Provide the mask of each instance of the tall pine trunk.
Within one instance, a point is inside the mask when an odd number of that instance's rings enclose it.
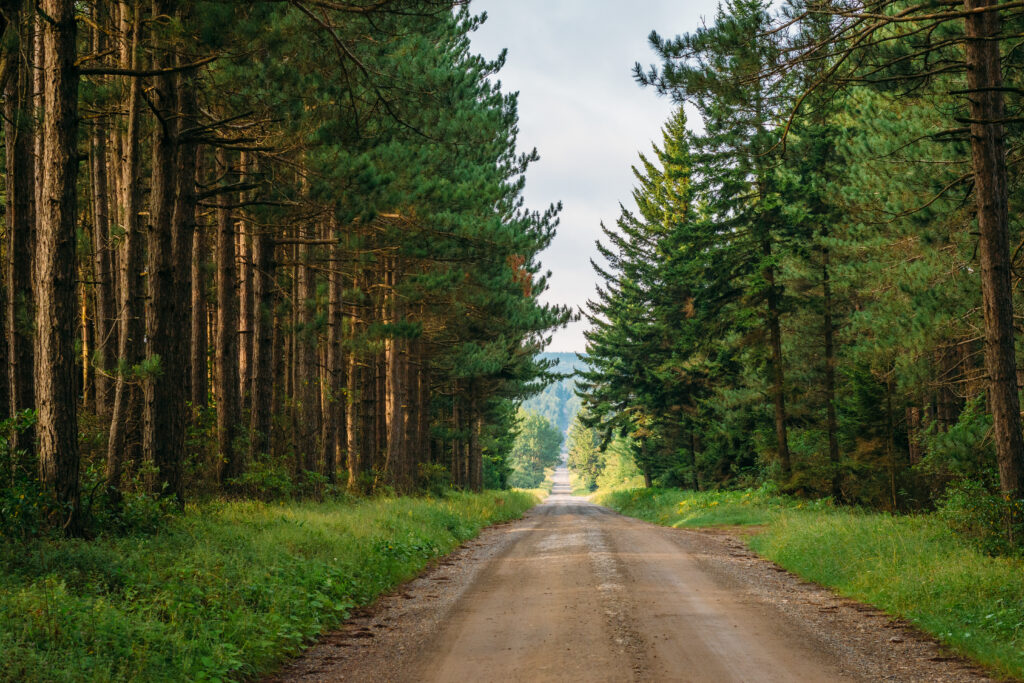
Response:
[[[181,125],[177,77],[171,73],[164,73],[155,78],[151,96],[157,121],[154,132],[152,156],[152,177],[150,213],[151,227],[148,247],[147,358],[151,366],[144,380],[144,414],[143,449],[156,470],[151,489],[163,497],[172,497],[183,505],[184,417],[184,390],[186,386],[185,358],[188,332],[181,309],[186,303],[178,288],[186,266],[177,260],[184,251],[181,223],[175,221],[175,211],[180,185],[178,130]],[[155,0],[153,6],[154,16],[171,15],[172,5],[165,0]],[[168,58],[154,60],[156,68],[174,66]]]
[[[767,306],[770,350],[771,354],[771,379],[777,451],[784,475],[788,478],[792,472],[787,433],[785,398],[785,379],[782,350],[782,341],[778,289],[776,283],[776,274],[774,266],[769,263],[763,268],[767,285]],[[771,242],[765,237],[762,241],[762,253],[767,262],[771,260],[772,254]]]
[[[76,201],[78,110],[78,75],[75,67],[76,49],[76,27],[73,0],[43,0],[41,7],[48,19],[43,25],[44,67],[44,97],[48,105],[43,120],[42,134],[46,141],[42,163],[42,195],[46,201],[39,208],[35,277],[36,285],[35,378],[40,481],[56,495],[64,530],[70,535],[80,532],[78,425],[74,352],[76,313]]]
[[[33,289],[36,233],[36,206],[33,180],[36,176],[35,142],[31,97],[34,85],[31,68],[26,56],[25,46],[32,46],[34,38],[32,14],[26,13],[18,16],[19,45],[11,51],[9,58],[16,61],[5,88],[4,125],[6,160],[6,174],[7,214],[5,224],[8,232],[5,276],[7,295],[5,311],[5,334],[8,345],[8,365],[5,369],[11,413],[35,408],[33,328],[35,315]],[[15,435],[11,448],[33,454],[35,442],[34,428]]]
[[[230,210],[231,198],[228,193],[220,194],[217,216],[217,243],[216,250],[217,274],[216,379],[215,386],[218,444],[221,461],[220,481],[222,485],[230,479],[238,476],[242,470],[241,458],[235,447],[235,443],[241,418],[239,386],[238,319],[238,304],[236,270],[236,243],[233,218]],[[218,166],[227,178],[231,177],[229,155],[222,149],[217,152]]]
[[[299,262],[297,266],[299,328],[296,334],[297,355],[296,398],[299,402],[296,439],[304,469],[310,472],[323,473],[323,465],[320,461],[321,454],[318,443],[321,432],[322,409],[319,366],[317,349],[318,343],[318,331],[315,324],[317,309],[317,289],[315,272],[311,266],[314,248],[308,244],[300,243],[298,247]]]
[[[342,330],[342,278],[338,270],[340,266],[340,246],[335,242],[330,248],[330,261],[328,271],[328,323],[324,365],[325,379],[323,397],[323,429],[321,439],[323,454],[322,458],[326,465],[328,478],[331,483],[336,483],[337,473],[344,465],[342,445],[345,437],[345,416],[343,408],[345,373],[345,359],[341,348]],[[325,239],[333,237],[330,224],[326,224],[324,234]]]
[[[208,239],[204,230],[197,226],[193,234],[193,243],[191,267],[191,306],[190,333],[191,369],[190,390],[193,410],[198,411],[207,407],[209,391],[208,324],[207,285],[208,278],[207,269],[208,260],[207,255]]]
[[[119,203],[120,221],[124,230],[118,267],[120,320],[118,328],[118,369],[109,435],[105,475],[107,488],[116,496],[120,488],[125,462],[138,462],[141,456],[139,388],[135,378],[130,376],[131,369],[143,358],[144,322],[142,315],[145,303],[144,285],[142,280],[144,244],[139,213],[142,200],[140,126],[142,99],[142,81],[137,78],[130,78],[127,101],[127,121],[120,145]],[[121,24],[125,39],[120,58],[125,68],[137,69],[139,65],[137,52],[141,28],[141,10],[138,3],[122,2],[121,7]]]
[[[829,460],[833,469],[831,481],[831,494],[836,501],[842,501],[842,476],[838,438],[838,430],[836,410],[836,389],[835,385],[836,363],[834,337],[835,331],[833,319],[830,264],[830,250],[824,246],[822,254],[823,318],[824,337],[825,375],[826,427],[828,439]],[[827,237],[827,231],[823,234]]]
[[[965,52],[971,121],[970,132],[978,226],[980,232],[979,247],[985,327],[985,359],[989,382],[989,397],[994,423],[994,435],[1001,488],[1004,494],[1014,498],[1024,497],[1024,442],[1022,438],[1014,340],[1011,261],[1009,241],[1008,194],[1004,126],[1005,111],[1000,56],[998,0],[965,0],[964,7],[968,11],[991,6],[992,11],[970,14],[965,19]]]
[[[107,120],[97,118],[92,127],[90,161],[92,188],[92,231],[94,296],[94,342],[90,360],[95,365],[94,382],[95,408],[96,414],[102,417],[109,417],[112,398],[112,386],[109,373],[109,350],[115,347],[114,320],[116,316],[114,298],[113,268],[109,240],[109,198],[107,168]],[[98,55],[104,51],[103,31],[97,26],[94,30],[93,49]]]
[[[253,236],[254,260],[254,308],[255,340],[251,391],[250,434],[250,460],[258,455],[270,452],[270,441],[273,400],[276,388],[274,380],[275,314],[277,302],[275,244],[270,234],[264,230]]]

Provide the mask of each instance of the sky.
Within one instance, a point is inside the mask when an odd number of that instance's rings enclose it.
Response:
[[[526,206],[539,211],[560,200],[564,205],[557,237],[540,258],[545,269],[553,272],[544,300],[580,308],[592,297],[597,280],[589,261],[598,256],[594,244],[600,236],[600,222],[613,225],[620,212],[619,202],[631,209],[634,180],[631,169],[641,152],[649,153],[653,141],[661,142],[661,129],[673,109],[671,100],[633,82],[632,69],[636,61],[646,66],[657,60],[646,39],[653,29],[669,37],[698,28],[704,16],[711,22],[719,0],[472,0],[471,9],[475,14],[486,12],[489,20],[472,36],[473,50],[491,59],[508,47],[507,64],[498,76],[506,92],[519,91],[520,136],[519,145],[523,152],[537,147],[541,159],[528,170],[525,192]],[[585,320],[555,333],[548,351],[585,351]]]

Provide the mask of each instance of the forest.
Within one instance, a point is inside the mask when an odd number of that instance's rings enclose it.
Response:
[[[897,511],[956,506],[972,524],[1018,544],[1024,533],[1024,459],[1020,415],[1021,250],[1024,226],[1019,219],[1024,72],[1019,40],[1024,14],[1016,5],[986,0],[951,1],[726,0],[702,28],[675,37],[649,36],[659,63],[633,69],[637,82],[673,100],[678,108],[664,126],[662,139],[634,165],[636,211],[624,209],[615,225],[606,226],[595,268],[602,282],[588,306],[587,369],[580,383],[583,409],[577,448],[583,469],[601,465],[591,445],[627,447],[649,483],[697,489],[755,486],[768,482],[787,493]]]
[[[552,361],[551,371],[561,376],[558,380],[550,382],[537,394],[523,401],[522,406],[523,410],[541,415],[560,432],[565,434],[574,420],[580,408],[580,400],[576,393],[577,372],[585,368],[585,358],[581,358],[578,354],[569,352],[545,352],[539,357],[546,361]]]
[[[522,202],[523,174],[538,155],[517,152],[517,101],[492,78],[504,64],[471,54],[468,36],[482,20],[459,3],[425,0],[242,2],[7,0],[0,2],[0,88],[3,110],[4,182],[2,334],[0,535],[24,539],[52,529],[75,537],[119,527],[147,500],[179,507],[187,500],[216,496],[259,498],[455,488],[478,491],[510,451],[517,403],[541,388],[552,364],[537,357],[551,331],[572,318],[570,310],[538,301],[548,284],[537,258],[555,233],[559,206],[533,211]]]

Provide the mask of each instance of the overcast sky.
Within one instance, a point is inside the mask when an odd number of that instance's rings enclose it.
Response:
[[[528,171],[525,195],[527,205],[536,210],[562,200],[561,226],[551,247],[542,254],[542,263],[554,273],[545,300],[580,307],[592,296],[596,280],[588,260],[597,254],[593,243],[600,235],[600,223],[614,224],[621,202],[632,208],[631,192],[634,184],[631,169],[640,151],[649,152],[652,141],[661,141],[661,128],[673,108],[670,100],[634,83],[631,72],[635,61],[647,65],[656,60],[646,41],[652,29],[666,36],[689,32],[699,26],[702,17],[712,20],[718,0],[472,0],[473,13],[487,12],[488,20],[472,38],[476,52],[494,58],[505,47],[509,52],[507,63],[500,76],[505,92],[519,91],[520,147],[525,151],[536,146],[542,158]],[[584,351],[584,321],[556,333],[550,351]]]

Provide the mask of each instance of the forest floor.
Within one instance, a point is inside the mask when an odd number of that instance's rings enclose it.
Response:
[[[557,472],[552,496],[521,520],[488,530],[429,571],[363,611],[275,676],[271,681],[543,681],[568,680],[613,681],[646,680],[673,681],[990,681],[983,671],[943,650],[935,641],[906,623],[802,580],[750,551],[736,529],[703,531],[665,528],[623,516],[571,494],[565,468]]]

